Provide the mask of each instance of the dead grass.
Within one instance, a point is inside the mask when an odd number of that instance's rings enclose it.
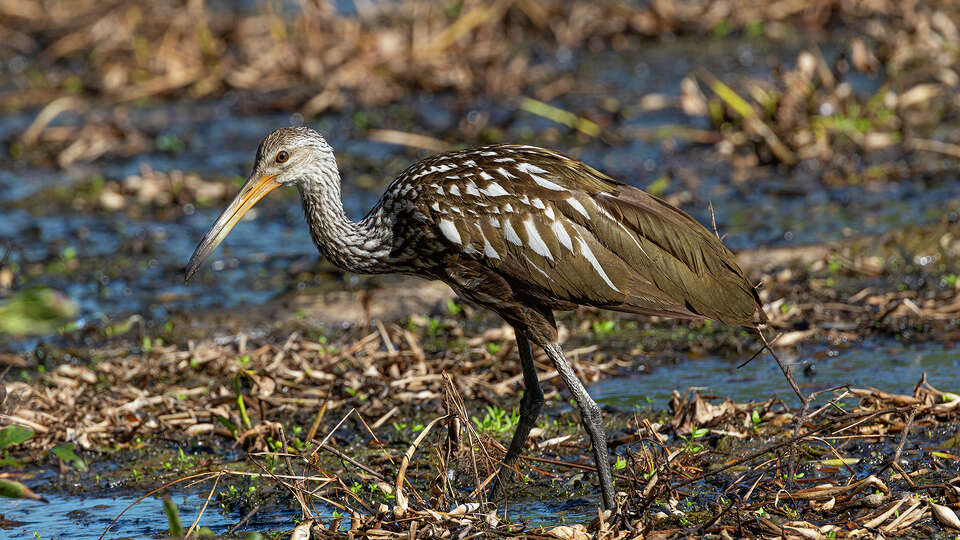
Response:
[[[546,116],[587,135],[609,141],[650,136],[610,126],[612,116],[599,105],[581,112],[564,111],[546,102],[571,94],[595,94],[594,81],[574,79],[549,60],[554,50],[626,48],[632,39],[667,38],[678,35],[723,36],[732,32],[777,39],[797,32],[844,28],[852,33],[841,56],[828,64],[818,48],[803,52],[770,81],[719,81],[707,72],[696,73],[676,91],[683,97],[645,95],[636,106],[640,111],[679,106],[690,116],[709,116],[714,132],[676,131],[675,135],[705,142],[719,141],[719,150],[740,165],[775,162],[791,165],[813,158],[827,162],[826,180],[858,181],[904,173],[896,158],[901,152],[921,152],[955,160],[960,156],[960,142],[936,130],[944,120],[957,118],[960,53],[957,6],[951,2],[930,0],[920,2],[831,0],[814,4],[797,0],[766,2],[727,0],[628,4],[532,0],[466,3],[454,7],[428,2],[364,3],[357,17],[339,16],[326,4],[303,3],[291,14],[267,7],[248,12],[213,9],[201,1],[123,2],[112,4],[75,0],[48,6],[36,1],[2,3],[0,33],[11,46],[0,54],[0,66],[16,55],[27,64],[9,73],[10,84],[0,94],[0,107],[9,110],[44,107],[34,122],[11,146],[13,156],[55,161],[59,166],[144,151],[151,139],[130,123],[123,108],[101,113],[88,111],[95,104],[119,105],[154,100],[216,98],[230,92],[240,95],[238,109],[298,111],[310,119],[325,111],[354,107],[378,108],[417,93],[449,92],[465,97],[520,98],[518,108]],[[863,96],[849,79],[857,73],[885,82],[873,95]],[[417,147],[439,148],[444,144],[428,135],[401,135],[399,139]],[[49,124],[67,111],[82,116],[81,123]],[[860,163],[863,156],[871,156],[869,167]]]
[[[263,450],[264,428],[282,418],[310,427],[315,412],[352,407],[378,425],[399,417],[408,418],[439,409],[444,395],[444,371],[463,400],[498,405],[521,390],[522,382],[510,327],[476,327],[468,305],[458,315],[413,316],[405,326],[359,321],[348,330],[323,337],[290,313],[288,324],[303,331],[276,330],[281,336],[242,333],[188,341],[175,330],[148,335],[139,316],[100,330],[99,345],[84,351],[80,341],[94,338],[88,330],[66,338],[66,348],[46,347],[34,354],[3,354],[1,362],[25,370],[31,380],[7,377],[9,422],[22,423],[38,433],[28,444],[33,449],[46,449],[68,440],[85,449],[129,444],[134,438],[176,432],[194,436],[217,433],[250,450]],[[877,334],[898,336],[907,340],[936,339],[945,342],[956,340],[960,282],[949,283],[950,275],[916,273],[930,268],[916,263],[921,255],[952,269],[960,254],[956,224],[948,220],[876,237],[866,237],[816,250],[804,248],[744,255],[744,265],[764,273],[761,293],[772,329],[781,334],[777,347],[793,347],[806,342],[855,343]],[[584,309],[564,320],[563,336],[575,336],[566,348],[579,375],[587,384],[607,375],[631,371],[648,359],[633,344],[639,334],[651,350],[737,350],[744,359],[759,346],[739,339],[735,332],[707,330],[702,323],[689,323],[673,332],[678,323],[644,322],[632,335],[624,327],[612,334],[612,351],[595,343],[599,312]],[[558,393],[556,372],[541,356],[537,361],[550,398]],[[353,292],[357,306],[366,306],[367,292]],[[916,287],[903,287],[907,277],[916,280]],[[246,418],[239,412],[242,397]],[[142,342],[132,343],[139,331]]]
[[[463,351],[454,350],[427,358],[420,343],[421,336],[391,324],[357,338],[348,335],[334,344],[293,334],[280,344],[241,335],[222,340],[211,340],[180,346],[150,340],[134,354],[125,346],[98,351],[98,360],[86,365],[62,364],[32,382],[8,381],[8,392],[19,404],[5,420],[29,426],[38,432],[29,444],[35,448],[49,448],[63,440],[75,441],[82,449],[128,444],[133,438],[180,431],[191,437],[219,433],[251,450],[263,450],[263,431],[278,418],[303,418],[322,409],[332,410],[353,406],[367,417],[386,420],[404,406],[409,414],[443,398],[443,371],[448,371],[459,391],[468,399],[485,399],[492,403],[516,392],[522,381],[517,364],[503,360],[511,352],[512,334],[508,327],[497,328],[467,339]],[[585,381],[596,380],[603,371],[615,369],[616,363],[578,362],[579,353],[572,350],[571,357]],[[555,371],[541,364],[543,378],[550,386],[557,380]],[[496,354],[491,354],[488,342],[503,346]],[[246,412],[239,410],[241,397]]]
[[[803,432],[792,436],[783,428],[792,424],[795,414],[780,402],[742,403],[706,398],[692,392],[673,398],[669,420],[658,424],[636,417],[631,435],[611,442],[617,457],[618,512],[602,513],[588,523],[532,528],[504,518],[501,507],[484,502],[483,489],[504,450],[472,430],[452,379],[445,375],[445,413],[435,416],[401,456],[384,450],[378,471],[351,460],[335,471],[321,465],[314,457],[352,414],[362,418],[353,408],[310,451],[271,452],[285,459],[287,470],[260,474],[286,488],[299,503],[304,521],[297,529],[318,537],[342,537],[342,525],[348,521],[350,536],[363,538],[508,536],[585,539],[589,538],[688,537],[860,538],[865,536],[946,533],[957,526],[956,508],[960,507],[960,458],[949,441],[938,446],[910,434],[956,422],[960,408],[960,395],[939,391],[921,379],[912,395],[895,395],[872,389],[838,388],[806,418]],[[594,467],[570,461],[539,458],[531,454],[522,458],[523,467],[544,475],[562,477],[572,469],[592,471]],[[451,461],[473,468],[475,491],[466,498],[446,482]],[[348,481],[377,482],[393,501],[388,504],[347,486]],[[803,445],[802,473],[789,473],[784,449],[793,444]],[[413,460],[430,471],[415,484],[408,483],[404,475]],[[216,481],[234,471],[213,470],[200,479]],[[332,517],[317,509],[318,503],[337,508],[343,517]],[[910,459],[901,459],[906,442],[911,441]],[[879,460],[873,456],[878,448],[888,449]],[[379,441],[368,426],[368,438]],[[254,463],[263,455],[250,454]],[[842,403],[857,398],[855,406]],[[198,474],[181,479],[194,481]]]

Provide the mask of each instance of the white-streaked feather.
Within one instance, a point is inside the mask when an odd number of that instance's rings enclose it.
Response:
[[[581,252],[590,263],[601,278],[610,288],[617,292],[621,292],[610,279],[607,275],[602,266],[586,242],[582,238],[578,237],[577,240],[579,244]]]
[[[584,206],[576,199],[574,197],[570,197],[566,199],[567,203],[581,214],[589,221],[590,217]]]
[[[522,241],[516,232],[513,228],[510,220],[505,218],[504,223],[504,236],[507,241],[513,244],[519,246],[523,246]]]
[[[453,222],[447,219],[441,219],[438,224],[438,226],[442,234],[450,241],[456,244],[462,244],[462,240],[458,230]]]
[[[561,220],[555,220],[551,226],[551,229],[557,238],[559,242],[571,252],[573,252],[573,245],[570,237],[563,225]]]
[[[499,184],[495,182],[491,182],[490,184],[480,190],[483,194],[492,197],[506,196],[510,194]]]
[[[548,247],[538,232],[532,217],[528,217],[523,223],[527,234],[530,248],[536,253],[552,261],[553,261],[553,256]]]

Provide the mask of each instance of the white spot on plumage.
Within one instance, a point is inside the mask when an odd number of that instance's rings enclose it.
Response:
[[[529,258],[525,253],[523,256],[526,260],[528,264],[538,271],[541,274],[549,280],[553,281],[554,279]]]
[[[488,240],[483,232],[483,230],[479,223],[475,223],[476,226],[480,234],[484,244],[484,248],[483,251],[484,255],[490,258],[500,259],[499,253],[495,250]]]
[[[460,215],[463,215],[463,211],[458,207],[455,207],[451,206],[450,209],[453,212]]]
[[[530,203],[529,197],[525,194],[523,194],[520,199],[520,202],[525,203],[523,204],[529,205]]]
[[[554,257],[538,232],[532,217],[526,219],[523,223],[527,234],[530,247],[534,252],[552,261]]]
[[[507,203],[504,207],[504,212],[513,213],[514,211],[514,209],[510,203]]]
[[[447,219],[441,219],[438,226],[442,234],[450,241],[456,244],[462,244],[461,236],[454,223]]]
[[[487,180],[493,180],[494,177],[485,171],[481,171],[479,174],[482,179]]]
[[[546,173],[547,171],[533,164],[521,162],[515,166],[518,171],[523,172],[529,174],[539,174]]]
[[[499,173],[506,178],[516,178],[516,176],[511,173],[501,166],[498,170]]]
[[[449,192],[453,195],[458,196],[462,195],[461,194],[459,187],[455,184],[448,186],[448,188]]]
[[[452,165],[439,164],[441,165],[434,165],[427,169],[422,169],[415,173],[412,177],[413,179],[417,179],[430,174],[439,172],[440,173],[445,172],[454,168]]]
[[[494,160],[495,162],[504,163],[508,163],[516,161],[512,158],[502,157]]]
[[[612,289],[617,292],[621,292],[610,279],[607,275],[602,266],[588,245],[583,239],[578,237],[577,240],[579,244],[581,252],[600,276],[603,281]]]
[[[468,181],[465,186],[465,190],[468,195],[476,196],[480,196],[480,192],[478,191],[477,187],[473,181]]]
[[[489,216],[489,222],[493,227],[498,228],[500,227],[500,221],[496,218],[491,216],[490,218]]]
[[[467,254],[470,255],[476,255],[480,253],[480,251],[475,248],[472,244],[469,244],[464,247],[462,251]]]
[[[531,204],[536,208],[543,210],[545,207],[542,201],[538,198],[535,198],[531,200]]]
[[[486,195],[491,197],[506,196],[510,194],[499,184],[495,182],[491,182],[491,183],[482,189],[481,188],[481,192]]]
[[[434,201],[431,205],[430,207],[435,211],[439,212],[441,210],[440,206],[438,202]]]
[[[485,237],[484,240],[484,254],[488,257],[497,259],[501,259],[498,253],[489,242]]]
[[[519,246],[523,246],[522,241],[513,228],[509,218],[504,221],[504,236],[507,241],[513,244]]]
[[[442,195],[446,194],[445,193],[444,190],[442,186],[436,184],[432,184],[433,187],[435,187],[437,194]]]
[[[635,244],[640,251],[640,252],[649,257],[635,236],[630,230],[626,228],[622,222],[618,220],[611,214],[595,201],[592,201],[600,214],[618,225],[624,232]]]
[[[573,247],[571,239],[560,220],[553,222],[551,226],[552,231],[560,243],[570,251],[573,252]]]
[[[613,221],[617,221],[612,214],[611,214],[605,209],[600,205],[595,202],[597,201],[591,201],[597,210],[599,214]]]
[[[552,206],[548,206],[544,208],[544,212],[547,217],[552,221],[556,219],[555,216],[554,210]]]
[[[565,188],[553,182],[536,175],[530,175],[531,178],[535,183],[544,188],[556,191],[570,191]]]
[[[581,214],[587,219],[591,219],[585,208],[578,200],[573,197],[566,198],[567,203]]]

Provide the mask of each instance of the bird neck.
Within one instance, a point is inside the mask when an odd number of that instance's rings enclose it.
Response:
[[[334,172],[327,178],[312,182],[304,182],[299,188],[305,215],[314,242],[321,254],[338,267],[349,272],[360,273],[381,273],[387,271],[386,265],[391,249],[392,231],[387,223],[382,208],[378,204],[362,221],[356,222],[349,219],[344,212],[341,196],[339,173]]]

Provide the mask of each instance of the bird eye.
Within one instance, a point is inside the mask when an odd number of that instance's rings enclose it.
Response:
[[[280,151],[276,156],[276,162],[279,163],[283,163],[287,161],[289,157],[289,153],[286,151]]]

